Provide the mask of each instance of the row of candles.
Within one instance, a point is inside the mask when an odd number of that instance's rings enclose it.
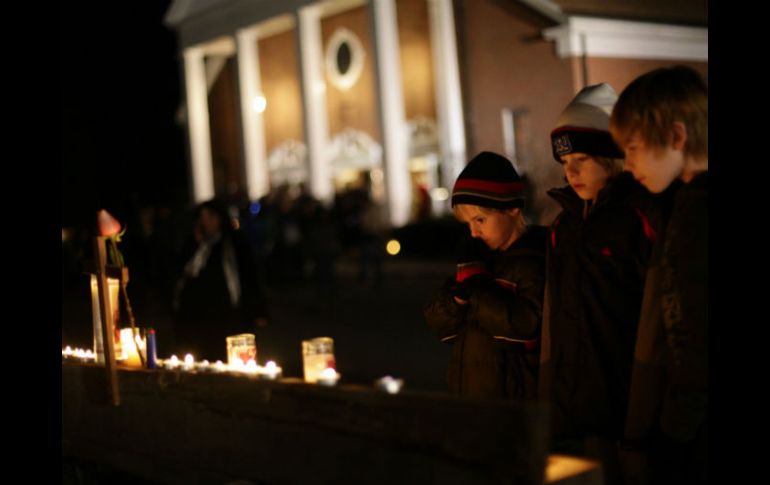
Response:
[[[250,359],[244,364],[240,359],[231,364],[226,364],[219,360],[214,363],[204,360],[196,362],[191,354],[187,354],[183,360],[174,355],[167,359],[158,359],[158,366],[168,370],[178,370],[192,372],[231,373],[273,380],[282,377],[282,368],[273,361],[269,361],[263,366],[258,365],[255,360]],[[95,363],[96,357],[93,351],[80,348],[73,349],[67,345],[62,351],[62,359],[88,363]],[[393,394],[399,393],[403,385],[403,380],[394,378],[390,376],[386,376],[374,382],[377,388],[388,393]],[[327,366],[316,378],[316,382],[321,385],[332,386],[336,384],[340,376],[333,368]]]
[[[153,340],[150,362],[143,364],[139,356],[140,351],[144,357],[148,354],[145,338],[134,334],[131,329],[122,329],[119,333],[120,337],[119,341],[120,345],[117,357],[118,363],[127,367],[140,368],[144,367],[193,372],[229,373],[273,380],[283,376],[283,369],[273,361],[266,362],[264,366],[257,365],[255,338],[253,334],[243,334],[227,337],[228,363],[226,364],[219,360],[213,363],[206,360],[196,362],[192,354],[187,354],[182,361],[175,354],[167,359],[157,359],[154,355],[154,331],[150,330],[148,334]],[[304,380],[309,383],[315,383],[326,386],[335,386],[340,378],[336,368],[332,339],[328,337],[319,337],[302,342]],[[62,359],[90,363],[102,363],[91,349],[72,348],[68,346],[62,350]],[[398,393],[403,385],[403,380],[386,376],[375,381],[375,387],[390,394]]]
[[[282,368],[273,361],[269,361],[263,366],[258,365],[255,360],[250,359],[245,363],[239,360],[226,364],[219,360],[214,363],[204,360],[196,362],[192,354],[187,354],[182,361],[175,354],[167,359],[158,359],[157,366],[169,370],[177,370],[193,372],[234,373],[261,377],[273,380],[282,376]],[[92,350],[79,348],[72,349],[69,345],[62,350],[62,359],[88,363],[96,363],[96,355]],[[124,363],[124,360],[118,360],[118,363]]]

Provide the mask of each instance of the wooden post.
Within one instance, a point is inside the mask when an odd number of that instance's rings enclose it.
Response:
[[[104,345],[105,366],[109,395],[114,406],[120,405],[120,395],[118,383],[114,345],[114,325],[113,312],[108,290],[106,260],[107,260],[106,251],[105,237],[98,235],[95,239],[95,272],[97,280],[102,325],[101,329]]]

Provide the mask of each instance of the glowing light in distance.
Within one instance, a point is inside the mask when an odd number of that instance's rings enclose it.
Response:
[[[252,104],[252,108],[255,112],[259,113],[263,113],[266,109],[267,101],[265,97],[260,94],[253,99]]]
[[[449,192],[446,188],[440,187],[431,190],[431,195],[434,200],[443,201],[447,200],[449,197]]]
[[[389,255],[394,256],[400,253],[401,247],[401,246],[398,240],[392,239],[387,242],[386,246],[386,250]]]

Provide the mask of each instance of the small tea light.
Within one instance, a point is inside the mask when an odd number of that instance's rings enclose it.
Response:
[[[242,360],[238,359],[235,359],[228,367],[231,372],[240,373],[245,372],[245,365]]]
[[[249,359],[246,364],[243,368],[242,371],[248,374],[255,375],[257,375],[258,371],[258,367],[255,360],[253,359]]]
[[[187,371],[190,371],[194,369],[194,360],[193,355],[189,353],[185,355],[183,369]]]
[[[323,370],[319,376],[318,380],[318,384],[326,386],[335,386],[340,377],[340,373],[339,375],[334,368],[328,367]]]
[[[95,355],[92,350],[89,349],[85,351],[84,357],[88,360],[95,360]]]
[[[260,376],[261,376],[270,380],[274,380],[283,373],[281,367],[277,366],[274,361],[268,361],[265,366],[260,369]]]
[[[214,372],[221,373],[226,371],[226,367],[224,363],[220,360],[218,360],[212,365],[211,369],[212,368]]]
[[[377,380],[375,384],[378,389],[386,392],[390,394],[395,394],[399,393],[402,388],[404,383],[403,379],[395,379],[389,375]]]
[[[70,346],[66,346],[62,351],[62,356],[65,358],[69,358],[73,356],[73,351],[71,347]]]
[[[196,364],[196,367],[198,371],[206,372],[210,370],[211,369],[210,364],[208,360],[204,359],[204,360]]]
[[[180,364],[180,363],[176,355],[172,355],[170,358],[165,360],[164,363],[164,367],[168,369],[173,369],[177,368]]]

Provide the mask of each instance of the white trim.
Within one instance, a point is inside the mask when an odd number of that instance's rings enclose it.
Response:
[[[193,202],[198,203],[213,198],[215,194],[213,174],[207,98],[207,92],[204,61],[204,48],[196,47],[184,49],[183,56],[186,90],[187,118],[189,134],[192,187]]]
[[[197,47],[201,48],[205,56],[216,56],[229,57],[234,55],[236,51],[236,43],[233,37],[228,35],[226,36],[222,36],[207,42],[199,44]]]
[[[343,91],[349,90],[359,79],[364,67],[365,51],[357,35],[348,29],[343,27],[339,27],[334,32],[328,42],[325,55],[325,64],[326,72],[332,85]],[[350,65],[346,73],[341,73],[338,68],[337,59],[338,50],[344,42],[348,45],[350,53]]]
[[[271,151],[267,159],[267,164],[269,168],[271,182],[274,188],[285,183],[291,185],[295,185],[307,181],[308,177],[307,150],[306,146],[300,141],[291,139],[287,139]]]
[[[331,170],[336,175],[340,172],[347,169],[367,170],[371,170],[382,167],[382,147],[365,132],[351,128],[347,128],[332,138],[329,145]]]
[[[561,58],[576,56],[646,59],[664,59],[708,62],[708,28],[678,26],[674,25],[604,19],[587,17],[570,17],[565,24],[543,30],[543,37],[556,42],[557,55]]]
[[[253,110],[252,103],[257,97],[262,96],[258,43],[258,39],[268,38],[292,30],[295,26],[295,19],[292,15],[286,14],[236,31],[236,43],[238,59],[240,92],[243,146],[247,191],[250,200],[257,200],[268,193],[270,189],[270,173],[266,150],[264,119],[264,113]]]
[[[370,15],[372,16],[374,49],[378,80],[377,85],[382,142],[384,154],[384,166],[386,177],[386,187],[390,221],[393,226],[403,226],[408,222],[410,214],[412,191],[408,162],[408,127],[405,116],[400,60],[397,18],[395,0],[370,0]]]
[[[321,30],[321,8],[317,5],[300,8],[297,13],[298,23],[297,33],[300,57],[300,69],[303,103],[304,125],[310,177],[310,187],[312,195],[325,203],[330,203],[334,196],[328,157],[328,141],[329,137],[326,107],[326,87],[323,74],[323,58],[321,50],[322,41]]]
[[[255,32],[258,39],[268,38],[294,29],[296,24],[295,19],[291,14],[286,14],[261,22],[251,28]]]
[[[261,81],[256,29],[244,29],[236,32],[240,97],[240,113],[242,121],[242,133],[247,192],[250,201],[257,200],[269,192],[268,170],[267,166],[263,114],[251,109],[251,105],[254,99],[261,94]]]
[[[519,0],[523,3],[527,5],[546,17],[559,23],[565,22],[566,18],[562,11],[562,7],[550,0]]]
[[[439,138],[443,171],[443,179],[440,184],[450,188],[466,163],[466,144],[457,48],[452,0],[428,0],[431,42],[436,97],[435,101],[440,135]]]
[[[321,10],[321,17],[324,18],[336,15],[343,12],[366,5],[367,1],[365,0],[329,0],[317,3]]]

